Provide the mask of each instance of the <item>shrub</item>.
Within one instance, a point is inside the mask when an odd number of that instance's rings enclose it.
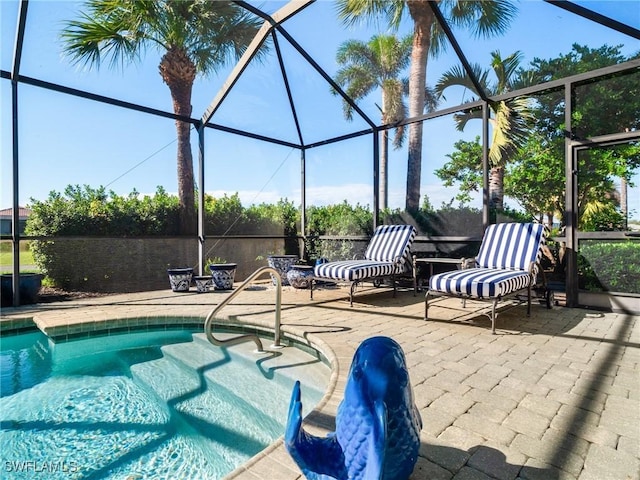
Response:
[[[580,278],[580,288],[592,291],[608,291],[632,293],[640,293],[640,242],[630,240],[618,242],[581,241],[578,259],[578,266]]]
[[[83,187],[69,185],[62,194],[51,191],[46,201],[39,201],[32,199],[30,207],[32,211],[26,226],[25,233],[32,236],[83,235],[96,235],[100,236],[173,235],[177,234],[179,205],[177,197],[170,196],[160,186],[153,197],[141,197],[135,190],[126,197],[117,196],[113,191],[107,193],[104,187],[94,189],[88,186]]]
[[[310,206],[307,212],[308,228],[308,235],[306,245],[307,255],[311,258],[326,258],[330,260],[350,259],[357,255],[362,253],[362,246],[351,240],[320,240],[318,236],[326,235],[343,236],[369,236],[373,234],[373,214],[368,208],[360,205],[352,206],[345,201],[339,204],[320,207]]]

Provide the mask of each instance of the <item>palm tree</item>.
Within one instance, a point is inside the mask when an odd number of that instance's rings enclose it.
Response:
[[[406,108],[404,97],[406,80],[398,78],[402,71],[408,66],[412,40],[411,35],[399,40],[395,35],[375,35],[366,43],[356,40],[345,41],[338,49],[336,59],[341,68],[336,72],[335,80],[338,85],[346,88],[345,92],[354,100],[358,100],[368,95],[375,89],[380,88],[382,92],[381,113],[383,124],[392,124],[406,118]],[[380,160],[380,207],[385,210],[388,206],[388,129],[383,129],[381,133]],[[401,147],[405,136],[404,126],[396,127],[393,144],[395,148]],[[343,102],[345,118],[352,120],[353,110],[347,101]]]
[[[490,173],[489,184],[490,206],[497,211],[502,211],[504,207],[504,176],[505,166],[515,154],[526,142],[533,119],[528,98],[521,97],[489,104],[493,115],[490,121],[492,128],[492,137],[489,152]],[[503,59],[497,50],[491,54],[491,66],[496,78],[495,83],[489,83],[489,70],[482,70],[479,65],[473,65],[472,70],[481,87],[490,95],[499,95],[514,90],[514,86],[522,87],[526,81],[518,74],[522,53],[516,52]],[[461,86],[478,94],[475,87],[461,66],[455,66],[444,73],[436,85],[435,90],[440,97],[444,97],[444,91],[453,86]],[[468,121],[475,118],[481,118],[481,112],[477,110],[454,115],[457,130],[463,131]]]
[[[80,19],[68,21],[61,34],[65,52],[73,62],[99,68],[103,59],[110,59],[110,67],[121,66],[138,61],[147,48],[152,47],[163,53],[159,66],[160,75],[169,88],[173,104],[174,113],[182,117],[190,117],[192,111],[191,102],[192,88],[197,75],[209,75],[228,62],[240,57],[262,24],[233,2],[200,0],[89,0],[84,4],[85,10],[80,15]],[[178,189],[181,217],[181,233],[186,234],[195,232],[195,186],[190,138],[191,124],[185,121],[176,120]]]
[[[436,21],[435,15],[429,1],[425,0],[338,0],[338,15],[345,23],[349,24],[365,19],[374,19],[382,15],[392,28],[398,28],[407,10],[414,24],[413,41],[409,79],[409,118],[423,114],[425,103],[427,61],[429,54],[436,55],[445,48],[444,33]],[[490,0],[480,1],[458,0],[434,0],[446,16],[452,26],[470,28],[474,35],[487,37],[505,31],[517,8],[507,0]],[[408,157],[406,207],[407,211],[415,211],[419,208],[422,154],[422,122],[410,123],[408,138]]]

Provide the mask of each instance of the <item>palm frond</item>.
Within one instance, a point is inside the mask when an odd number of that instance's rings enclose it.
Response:
[[[64,50],[73,62],[99,66],[103,59],[110,58],[111,66],[131,61],[137,61],[146,48],[153,45],[162,50],[167,51],[173,48],[179,48],[190,58],[199,73],[206,74],[227,63],[240,57],[262,25],[262,21],[234,3],[226,1],[190,0],[88,0],[85,4],[86,10],[80,14],[80,19],[67,22],[61,34]]]
[[[424,109],[425,113],[430,113],[436,111],[439,103],[439,99],[435,91],[435,87],[425,86],[425,102]]]
[[[453,116],[454,122],[456,125],[456,130],[460,131],[464,131],[467,123],[471,120],[478,119],[482,118],[482,114],[481,110],[476,109],[465,112],[454,114]]]
[[[390,27],[395,29],[399,26],[406,8],[404,0],[338,0],[336,3],[336,12],[338,17],[345,25],[350,26],[363,22],[376,22],[378,18],[382,18],[386,19]]]
[[[336,56],[336,61],[341,65],[345,65],[349,64],[353,65],[357,65],[363,68],[374,68],[379,69],[378,63],[374,53],[366,43],[356,40],[348,40],[339,46]]]
[[[445,72],[444,72],[436,84],[434,90],[438,97],[445,98],[443,94],[446,89],[453,86],[458,86],[466,88],[478,95],[475,85],[467,74],[465,69],[460,65],[455,65]],[[484,89],[489,91],[488,80],[488,71],[484,70],[477,64],[471,65],[473,74]]]
[[[122,66],[129,61],[138,60],[144,38],[137,30],[126,30],[121,28],[122,22],[118,19],[109,19],[102,21],[87,14],[82,14],[81,20],[70,21],[61,33],[61,38],[64,44],[65,53],[74,64],[82,64],[99,67],[103,58],[110,59],[110,66],[113,67],[118,65]]]
[[[501,56],[499,51],[493,51],[491,54],[491,65],[495,73],[497,80],[497,84],[494,90],[498,93],[504,93],[512,89],[512,79],[514,78],[522,60],[523,56],[522,52],[518,51],[515,52],[503,59]]]
[[[539,84],[544,81],[537,71],[529,70],[518,69],[513,80],[511,82],[513,90],[516,90]]]
[[[174,29],[177,33],[181,31],[177,23],[189,24],[189,29],[185,31],[185,37],[176,39],[190,55],[199,70],[206,74],[214,71],[220,66],[229,64],[240,58],[257,33],[263,22],[242,8],[231,2],[200,0],[195,0],[191,8],[182,16],[176,17]],[[259,56],[263,55],[267,48],[263,47],[258,53]]]
[[[403,144],[406,137],[406,131],[405,125],[400,125],[395,128],[393,143],[393,147],[397,149],[401,148]],[[399,122],[407,117],[407,106],[405,102],[401,101],[397,106],[394,112],[393,122]]]
[[[397,79],[387,79],[382,83],[383,95],[385,102],[383,106],[383,122],[386,123],[395,122],[404,118],[404,112],[406,109],[404,105],[404,101],[402,89],[402,82]]]
[[[432,28],[431,33],[429,52],[429,55],[434,58],[438,58],[442,54],[447,51],[449,44],[448,40],[442,28],[439,23],[435,22]]]
[[[377,81],[370,71],[363,68],[361,66],[353,65],[354,66],[343,67],[336,73],[335,80],[338,85],[345,88],[345,93],[355,99],[359,99],[369,94],[374,88],[378,86]]]
[[[524,146],[529,136],[531,125],[534,120],[533,114],[530,105],[530,99],[526,98],[517,98],[497,103],[491,106],[494,113],[492,121],[493,129],[491,145],[489,156],[492,165],[501,166],[506,165],[510,157],[514,155],[516,151]]]
[[[370,71],[358,65],[353,65],[339,69],[334,79],[338,85],[344,88],[345,92],[352,100],[356,101],[368,95],[377,85],[376,79],[372,75]],[[347,120],[352,121],[353,109],[348,102],[343,101],[343,112]]]
[[[453,25],[464,28],[468,28],[476,38],[488,38],[494,35],[504,33],[509,27],[511,22],[515,17],[517,13],[517,8],[514,3],[508,0],[475,1],[455,0],[444,0],[442,1],[450,6],[448,21]]]
[[[400,40],[394,35],[375,35],[367,44],[368,51],[372,53],[371,64],[380,70],[380,75],[389,78],[394,78],[398,76],[400,72],[409,65],[412,45],[412,36],[408,36]]]

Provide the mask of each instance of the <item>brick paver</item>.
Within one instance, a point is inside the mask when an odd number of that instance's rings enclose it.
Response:
[[[319,436],[331,431],[354,351],[362,340],[374,335],[393,336],[404,348],[416,402],[423,417],[420,456],[411,479],[476,480],[499,479],[640,480],[640,316],[555,307],[551,311],[534,304],[531,318],[526,318],[524,306],[499,314],[497,335],[491,335],[487,317],[468,315],[461,322],[436,305],[430,308],[430,321],[423,321],[423,296],[400,290],[394,299],[387,288],[357,292],[353,308],[349,306],[345,289],[319,289],[311,302],[307,292],[284,288],[282,303],[283,334],[305,339],[325,352],[333,362],[335,384],[317,409],[305,421],[307,428]],[[223,292],[175,294],[167,290],[97,298],[2,310],[2,331],[24,327],[33,319],[41,329],[53,335],[186,321],[199,321],[228,294]],[[229,477],[241,479],[295,480],[303,477],[279,440]],[[226,318],[266,328],[273,327],[274,289],[265,284],[241,293],[224,311]]]

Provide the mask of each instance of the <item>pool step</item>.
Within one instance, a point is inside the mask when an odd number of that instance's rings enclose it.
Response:
[[[164,357],[131,366],[132,377],[150,388],[177,413],[180,418],[201,434],[222,445],[227,450],[225,456],[236,456],[235,450],[239,445],[256,452],[262,449],[283,432],[282,424],[258,410],[242,398],[223,386],[212,382],[204,373],[209,362],[205,360],[201,365],[194,368],[181,360],[179,351],[188,349],[173,345],[163,346]],[[200,346],[188,343],[189,357],[199,357]],[[170,347],[174,355],[164,351]],[[255,418],[259,419],[257,428]]]
[[[322,397],[328,384],[330,376],[330,369],[319,353],[308,346],[306,351],[296,346],[289,346],[278,348],[273,347],[273,338],[262,338],[262,342],[266,352],[257,354],[255,344],[251,341],[230,347],[230,351],[240,354],[261,371],[262,375],[272,377],[274,373],[290,378],[292,386],[296,380],[300,380],[306,385],[313,386]],[[193,333],[194,342],[201,342],[208,346],[210,345],[204,333]],[[228,334],[229,338],[238,334]],[[221,338],[224,334],[215,334]],[[221,347],[208,347],[212,349]]]
[[[164,356],[143,362],[134,363],[130,368],[130,374],[133,382],[155,400],[149,403],[163,406],[169,419],[170,431],[181,432],[170,442],[177,447],[170,453],[181,458],[185,453],[194,458],[206,458],[206,462],[191,467],[199,469],[196,473],[181,478],[218,478],[218,473],[213,474],[209,471],[227,471],[244,462],[252,455],[264,448],[269,442],[270,438],[260,439],[250,438],[252,427],[246,420],[246,412],[235,415],[239,410],[234,408],[234,398],[219,391],[215,398],[206,383],[202,383],[197,373],[188,369],[180,362],[168,356]],[[248,450],[244,451],[237,446],[247,446]]]
[[[168,345],[163,348],[163,353],[181,362],[187,367],[201,371],[205,378],[214,384],[224,388],[241,398],[255,409],[274,419],[283,427],[286,422],[289,400],[295,379],[275,375],[274,371],[263,367],[263,363],[278,353],[257,354],[253,353],[254,346],[250,344],[237,345],[230,348],[222,348],[213,346],[204,339],[194,336],[194,340],[188,349],[182,348],[178,345]],[[238,363],[243,364],[242,373],[240,378],[236,367]],[[309,399],[309,405],[315,405],[319,399]],[[265,379],[269,380],[267,388],[256,386],[265,384]],[[286,399],[286,402],[277,402],[276,398]]]

